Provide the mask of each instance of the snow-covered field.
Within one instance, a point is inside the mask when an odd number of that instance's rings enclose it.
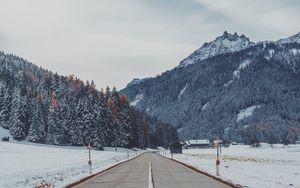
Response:
[[[296,188],[300,188],[300,145],[289,145],[287,148],[282,145],[273,145],[273,148],[268,144],[263,144],[262,147],[254,148],[244,145],[231,146],[228,148],[222,148],[220,171],[221,178],[234,182],[236,184],[240,184],[246,187],[257,188],[286,188],[291,187]],[[189,149],[183,150],[183,154],[178,154],[174,155],[175,159],[196,167],[213,175],[215,175],[216,171],[215,161],[216,157],[216,149]]]
[[[50,183],[56,187],[63,187],[77,180],[89,175],[90,170],[88,164],[88,150],[83,147],[59,147],[46,145],[18,143],[0,142],[0,188],[18,188],[34,187],[41,184],[43,182]],[[96,151],[92,150],[93,174],[120,162],[128,159],[127,149],[118,148],[118,152],[114,152],[112,148],[105,148],[106,151]],[[129,157],[133,157],[139,153],[129,149]]]

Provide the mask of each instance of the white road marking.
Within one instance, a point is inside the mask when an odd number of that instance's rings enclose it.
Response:
[[[153,181],[152,170],[152,166],[150,161],[149,164],[149,175],[148,184],[148,188],[154,188]]]

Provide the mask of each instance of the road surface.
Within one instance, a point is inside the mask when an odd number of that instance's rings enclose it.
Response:
[[[155,188],[229,188],[230,186],[224,184],[213,179],[209,177],[199,173],[180,164],[175,162],[153,153],[145,153],[138,157],[113,168],[94,177],[74,187],[77,188],[149,188],[153,186]],[[152,169],[152,174],[150,170],[148,169]],[[153,181],[150,181],[152,177]]]

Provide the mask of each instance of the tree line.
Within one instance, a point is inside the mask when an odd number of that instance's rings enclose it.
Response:
[[[119,93],[115,88],[111,89],[108,87],[99,91],[93,81],[85,83],[73,75],[67,77],[56,74],[30,63],[23,59],[13,55],[0,52],[0,126],[9,130],[14,139],[19,140],[25,140],[29,142],[42,143],[48,144],[81,146],[90,143],[97,149],[101,149],[105,146],[134,147],[155,147],[159,145],[166,147],[172,142],[178,140],[178,136],[176,130],[170,125],[159,121],[155,118],[149,116],[133,108],[129,103],[126,96]]]

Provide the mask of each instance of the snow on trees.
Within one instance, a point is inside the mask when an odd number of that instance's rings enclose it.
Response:
[[[37,98],[34,101],[31,107],[32,111],[32,115],[31,117],[30,124],[29,133],[26,140],[30,142],[41,143],[45,143],[45,141],[46,121],[42,113],[43,111],[43,99],[41,94],[38,94]]]
[[[9,92],[8,88],[1,88],[1,101],[0,118],[0,126],[2,126],[4,128],[10,128],[11,125],[9,121],[9,117],[11,112],[11,106],[12,98]]]
[[[21,90],[18,88],[16,88],[13,95],[12,108],[10,119],[11,124],[12,122],[10,129],[9,127],[10,132],[14,138],[15,139],[19,140],[24,139],[27,133],[27,127],[26,125],[27,121],[25,111],[26,113],[26,100],[25,96],[21,96]]]
[[[38,67],[18,57],[0,52],[0,126],[10,130],[11,135],[16,139],[32,142],[60,145],[69,145],[80,146],[90,144],[96,149],[102,150],[104,146],[114,146],[114,142],[116,137],[116,145],[126,147],[145,147],[154,146],[155,141],[153,139],[152,144],[146,145],[144,141],[149,135],[144,134],[142,120],[151,120],[145,114],[136,110],[130,106],[126,97],[121,94],[114,87],[112,91],[108,86],[105,91],[102,89],[98,91],[93,81],[85,83],[73,75],[66,77],[60,76],[44,69]],[[161,122],[155,121],[155,123],[150,123],[151,134],[154,132],[155,128]],[[178,137],[176,133],[172,138],[164,143],[166,145],[173,140],[177,140]],[[168,131],[160,134],[170,135]],[[154,138],[160,141],[161,137]]]

